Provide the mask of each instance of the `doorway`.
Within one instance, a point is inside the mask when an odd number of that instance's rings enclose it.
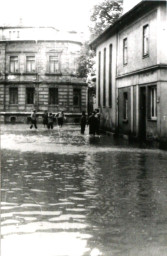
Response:
[[[141,87],[140,90],[139,106],[139,137],[144,140],[146,139],[146,87]]]

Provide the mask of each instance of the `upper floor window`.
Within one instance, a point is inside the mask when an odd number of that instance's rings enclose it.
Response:
[[[19,64],[18,66],[18,56],[10,56],[10,72],[14,73],[19,71],[18,68]]]
[[[49,69],[50,73],[55,73],[60,72],[60,69],[59,56],[57,55],[53,56],[49,56]]]
[[[52,105],[53,104],[54,105],[58,105],[58,88],[49,88],[49,104]]]
[[[10,104],[18,104],[18,88],[9,88],[9,100]]]
[[[128,62],[128,42],[126,37],[124,40],[123,38],[123,63],[125,66]]]
[[[35,72],[35,56],[27,56],[26,59],[26,71],[29,72]]]
[[[150,117],[152,120],[156,120],[157,118],[157,89],[155,85],[154,87],[150,87],[149,91],[150,103]]]
[[[149,52],[149,25],[145,25],[143,28],[143,56],[148,56]]]
[[[80,107],[81,103],[81,89],[73,89],[73,105],[76,107]]]

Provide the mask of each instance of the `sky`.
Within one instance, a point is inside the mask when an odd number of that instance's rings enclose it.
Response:
[[[93,6],[102,1],[98,0],[0,0],[1,4],[1,8],[0,23],[1,26],[5,24],[15,25],[18,24],[19,20],[22,19],[24,25],[33,25],[37,26],[42,25],[50,25],[54,26],[59,29],[80,31],[84,32],[88,30],[88,26],[90,21],[90,11]]]

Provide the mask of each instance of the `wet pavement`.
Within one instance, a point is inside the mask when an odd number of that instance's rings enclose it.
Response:
[[[100,256],[167,256],[167,152],[159,149],[148,148],[144,145],[133,145],[123,140],[118,140],[106,135],[90,137],[87,130],[85,135],[80,135],[80,130],[78,126],[64,126],[61,130],[57,127],[49,131],[40,125],[38,131],[30,130],[27,125],[1,125],[1,156],[2,160],[1,183],[1,256]]]

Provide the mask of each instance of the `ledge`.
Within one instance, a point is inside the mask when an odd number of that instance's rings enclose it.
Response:
[[[45,73],[46,76],[62,76],[62,73]]]

